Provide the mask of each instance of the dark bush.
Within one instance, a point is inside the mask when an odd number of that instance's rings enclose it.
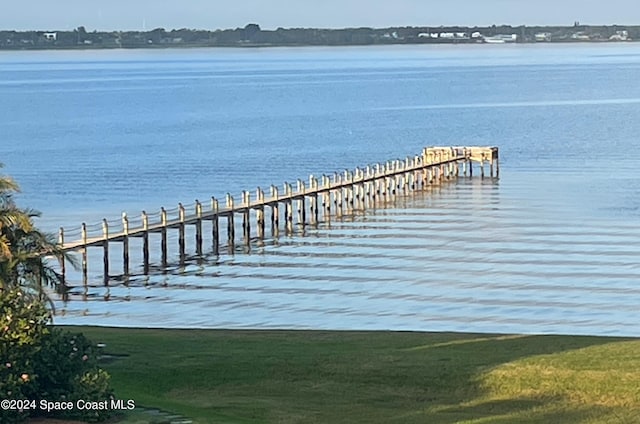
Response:
[[[26,399],[31,391],[34,384],[35,357],[41,348],[42,338],[49,332],[46,325],[50,318],[49,312],[42,303],[31,298],[18,289],[0,289],[0,356],[1,360],[0,369],[0,399]],[[26,412],[10,411],[2,409],[0,413],[0,422],[10,424],[21,421],[29,414]]]
[[[0,367],[0,399],[29,399],[37,401],[44,400],[53,402],[60,401],[108,401],[114,396],[109,383],[109,375],[97,366],[97,351],[91,342],[83,335],[47,326],[50,316],[44,304],[38,300],[25,295],[18,289],[11,290],[0,290],[0,357],[4,363]],[[21,412],[0,410],[0,423],[14,424],[29,416],[45,415],[51,417],[82,419],[86,421],[102,421],[112,416],[112,412],[107,409],[101,410],[80,410],[74,407],[71,411],[46,412],[37,409]]]

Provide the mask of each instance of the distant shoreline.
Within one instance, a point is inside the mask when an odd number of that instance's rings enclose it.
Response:
[[[629,26],[615,25],[581,25],[577,22],[572,26],[516,26],[464,27],[460,26],[436,27],[345,28],[341,29],[294,28],[271,30],[263,30],[256,24],[249,24],[242,28],[218,30],[169,29],[158,28],[148,31],[87,31],[83,26],[70,31],[24,31],[0,30],[0,50],[78,50],[111,49],[232,47],[281,47],[340,46],[454,44],[539,44],[562,43],[616,43],[640,40],[640,25]]]

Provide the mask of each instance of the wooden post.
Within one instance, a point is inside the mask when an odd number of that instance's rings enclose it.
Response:
[[[443,173],[444,175],[444,179],[447,180],[451,179],[451,170],[450,163],[448,162],[442,166],[444,171]],[[449,159],[448,156],[449,156],[448,151],[445,155],[444,160],[448,160]]]
[[[382,201],[385,202],[387,201],[387,192],[389,185],[389,177],[387,176],[385,176],[382,181]]]
[[[490,170],[490,177],[494,177],[494,162],[493,155],[489,158]]]
[[[285,202],[286,227],[286,231],[291,234],[293,231],[293,203],[292,196],[293,190],[291,184],[285,183],[286,194],[287,198]]]
[[[326,191],[325,193],[324,189],[320,195],[321,196],[319,205],[317,206],[322,209],[323,216],[325,213],[327,200],[326,197]],[[326,186],[325,180],[325,176],[323,173],[320,180],[320,185],[321,183],[323,190]]]
[[[297,191],[300,196],[297,202],[297,215],[298,223],[304,227],[306,223],[306,214],[305,195],[306,191],[304,182],[298,179],[297,184]]]
[[[481,177],[483,180],[485,176],[484,165],[484,161],[485,159],[483,154],[480,161],[480,169]]]
[[[362,182],[362,186],[360,191],[362,198],[362,209],[366,209],[368,205],[369,199],[369,186],[370,182],[366,180]]]
[[[103,242],[103,280],[105,285],[108,285],[109,279],[109,239],[108,241],[109,232],[108,223],[105,217],[102,222],[103,236],[104,241]]]
[[[338,216],[342,216],[343,208],[343,203],[342,188],[335,188],[333,191],[334,203],[335,215]]]
[[[270,190],[270,194],[272,199],[271,214],[271,232],[272,236],[276,237],[279,232],[279,200],[278,188],[272,185]]]
[[[409,190],[410,192],[411,184],[411,172],[408,171],[404,173],[403,189],[405,194],[408,194]]]
[[[355,205],[354,198],[354,175],[353,173],[349,171],[347,175],[347,183],[350,183],[347,187],[348,202],[348,206],[352,210],[353,210]]]
[[[277,187],[271,184],[269,192],[270,196],[270,200],[269,204],[271,213],[270,212],[271,234],[273,236],[275,236],[277,232],[276,224],[277,222],[277,217],[279,213],[278,210],[278,200]]]
[[[195,236],[196,248],[196,256],[201,257],[203,253],[203,248],[202,243],[203,245],[202,228],[202,205],[196,198],[195,203],[196,221],[195,226],[196,232]]]
[[[359,198],[360,200],[360,184],[357,183],[357,177],[353,179],[353,184],[350,186],[352,194],[352,206],[354,210],[356,210],[360,209]]]
[[[353,191],[354,207],[360,210],[360,200],[361,202],[360,190],[362,178],[361,171],[359,167],[357,167],[354,172],[353,185],[352,184]]]
[[[306,197],[307,189],[305,184],[304,181],[300,181],[300,185],[302,190],[302,196],[300,200],[299,207],[301,210],[301,222],[300,222],[303,226],[306,225],[307,218],[306,215]]]
[[[499,159],[498,154],[496,151],[496,156],[494,160],[495,160],[495,177],[498,178],[499,178]]]
[[[341,175],[336,173],[334,177],[335,178],[335,182],[337,186],[334,190],[334,201],[336,208],[336,213],[339,217],[343,215],[343,196],[342,179]]]
[[[448,170],[449,172],[449,164],[444,162],[441,166],[441,181],[448,180],[450,176]],[[443,162],[448,160],[449,152],[445,150],[441,150],[440,153],[440,161]]]
[[[328,176],[323,175],[322,179],[324,191],[323,194],[323,214],[325,217],[329,217],[331,212],[331,193],[329,189],[330,185],[330,180]]]
[[[123,274],[128,277],[129,274],[129,223],[128,218],[126,212],[122,213],[123,237]]]
[[[363,181],[360,186],[361,205],[362,209],[366,209],[367,205],[367,189],[369,182]]]
[[[315,226],[318,222],[318,180],[311,174],[309,180],[309,184],[312,194],[310,200],[311,225]]]
[[[259,206],[256,210],[257,232],[258,238],[263,239],[265,230],[264,209],[264,192],[258,187],[256,192],[257,202]]]
[[[211,199],[212,224],[212,244],[213,254],[217,256],[219,255],[219,213],[218,215],[219,207],[218,200],[212,196]]]
[[[379,196],[381,191],[380,188],[380,179],[376,177],[376,178],[373,182],[373,189],[372,198],[374,205],[379,198]]]
[[[179,205],[179,222],[180,220],[179,227],[179,247],[180,263],[183,263],[186,255],[185,248],[185,209],[181,202]]]
[[[468,165],[469,177],[473,177],[473,165],[472,160],[468,160]]]
[[[399,168],[399,165],[396,169],[395,173],[392,178],[393,184],[393,194],[395,195],[399,194],[400,191],[402,187],[402,174],[398,174],[400,166]]]
[[[365,180],[361,183],[361,191],[360,189],[361,197],[361,205],[362,209],[366,209],[367,207],[369,186],[369,182]]]
[[[167,267],[168,263],[167,254],[167,213],[165,208],[161,206],[161,261],[163,267]]]
[[[349,171],[345,170],[343,175],[341,175],[341,193],[343,197],[343,200],[344,208],[347,212],[349,210],[350,200],[351,196],[350,195],[348,183],[349,183]]]
[[[235,235],[234,212],[234,200],[232,196],[227,192],[226,199],[226,206],[228,210],[227,221],[227,231],[229,248],[230,252],[235,252]]]
[[[150,266],[149,261],[150,263],[149,256],[149,243],[148,220],[148,216],[146,212],[142,210],[143,239],[143,271],[144,275],[148,275]]]
[[[363,208],[367,208],[370,207],[371,203],[371,199],[372,189],[371,190],[372,182],[370,181],[365,181],[363,187]]]
[[[447,149],[447,150],[443,152],[443,160],[447,161],[447,162],[444,166],[444,176],[446,180],[450,180],[452,177],[451,167],[451,163],[449,162],[451,154],[449,149]]]
[[[292,212],[291,211],[291,207],[289,198],[290,192],[289,194],[288,184],[286,181],[283,186],[283,190],[285,198],[284,202],[284,210],[285,230],[285,234],[287,234],[289,230],[289,216]]]
[[[88,282],[87,257],[87,232],[86,223],[83,222],[81,226],[81,235],[83,244],[82,251],[82,266],[83,286],[87,286]]]
[[[59,260],[61,272],[60,271],[62,287],[66,287],[66,272],[65,257],[64,253],[60,255]],[[63,248],[64,244],[64,231],[63,227],[59,227],[58,243],[60,248]]]
[[[248,245],[250,244],[251,235],[250,224],[250,192],[246,191],[243,191],[242,198],[244,210],[243,208],[243,220],[242,224],[243,228],[243,236],[245,244]]]

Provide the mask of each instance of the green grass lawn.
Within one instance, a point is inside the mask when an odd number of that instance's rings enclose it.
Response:
[[[286,331],[149,330],[81,327],[81,331],[95,342],[106,343],[105,353],[119,356],[103,364],[111,374],[118,397],[135,400],[138,406],[159,408],[191,418],[194,423],[481,423],[640,423],[640,340],[631,339],[566,336],[512,336],[441,333]],[[141,423],[155,420],[138,410],[123,420],[128,423]]]

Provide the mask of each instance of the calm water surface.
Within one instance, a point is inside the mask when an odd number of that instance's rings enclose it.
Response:
[[[23,187],[22,202],[45,213],[39,225],[50,230],[118,218],[121,212],[151,211],[252,188],[416,154],[426,145],[498,145],[501,150],[501,180],[465,180],[312,228],[252,246],[251,252],[210,258],[148,277],[134,276],[125,284],[115,277],[108,288],[102,286],[100,251],[90,253],[90,287],[73,289],[70,302],[57,301],[57,323],[175,327],[372,329],[640,335],[640,159],[637,136],[640,132],[640,44],[611,45],[431,46],[368,48],[235,49],[0,53],[0,160]],[[138,241],[133,242],[132,264],[140,264]],[[111,256],[117,275],[120,255],[115,244]]]

